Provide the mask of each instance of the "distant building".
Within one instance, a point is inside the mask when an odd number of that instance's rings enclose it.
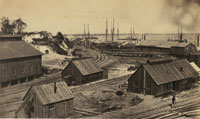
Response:
[[[159,52],[161,54],[166,54],[171,55],[178,58],[184,58],[188,60],[190,62],[195,62],[199,67],[200,65],[200,55],[197,51],[197,49],[195,45],[194,44],[182,41],[175,41],[153,40],[145,40],[140,42],[135,45],[135,50],[141,52],[147,52],[145,53],[152,52]]]
[[[197,52],[197,49],[195,45],[191,43],[183,42],[173,41],[157,40],[144,40],[140,42],[135,45],[135,47],[136,51],[149,52],[162,52],[167,54],[178,55],[189,55],[189,54]]]
[[[58,82],[47,84],[39,85],[30,87],[30,88],[23,98],[24,102],[16,112],[17,113],[15,113],[18,118],[26,118],[24,117],[33,118],[65,118],[71,115],[74,111],[73,101],[74,97],[73,97],[72,93],[65,82],[61,81],[59,82]]]
[[[76,59],[69,62],[69,63],[62,72],[62,78],[70,84],[74,84],[74,83],[79,85],[82,84],[94,81],[105,78],[108,78],[108,71],[105,69],[100,68],[96,62],[92,59],[91,58],[89,59]]]
[[[28,44],[21,40],[18,40],[22,37],[17,38],[17,40],[13,40],[16,37],[12,37],[11,35],[11,37],[7,37],[7,41],[0,41],[0,87],[5,87],[9,85],[12,85],[28,81],[30,81],[36,77],[40,76],[42,73],[42,63],[41,59],[43,54]],[[13,39],[12,40],[11,42],[9,39],[9,38]]]
[[[180,91],[191,87],[193,82],[195,82],[198,77],[198,73],[190,64],[186,59],[172,60],[168,59],[170,60],[166,60],[148,61],[148,63],[140,66],[137,70],[128,80],[128,91],[133,92],[146,94],[155,95],[155,96],[163,94],[172,91]]]
[[[3,41],[22,41],[22,36],[20,35],[10,35],[4,34],[0,34],[0,42]]]

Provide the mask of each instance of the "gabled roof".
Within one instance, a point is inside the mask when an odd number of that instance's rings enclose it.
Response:
[[[191,43],[182,42],[174,41],[159,40],[144,40],[140,42],[135,45],[136,46],[140,46],[153,47],[164,48],[179,47],[185,47]]]
[[[22,37],[22,35],[18,35],[6,34],[0,34],[0,38],[9,38]]]
[[[193,68],[198,72],[200,73],[200,68],[193,62],[190,63]]]
[[[177,60],[173,60],[172,62],[165,62],[156,64],[156,63],[151,64],[147,64],[143,65],[144,69],[146,69],[146,70],[152,78],[156,83],[158,85],[167,83],[180,80],[198,76],[198,74],[186,59],[181,59]]]
[[[30,45],[28,44],[23,41],[7,41],[5,42],[0,42],[0,60],[8,59],[19,58],[33,56],[43,55],[42,53]]]
[[[41,85],[33,86],[28,90],[32,90],[31,89],[33,90],[40,101],[42,105],[45,105],[58,102],[63,101],[70,99],[74,98],[73,97],[73,95],[71,91],[68,87],[66,83],[63,81],[59,81],[61,82],[56,82],[56,84],[57,90],[55,94],[54,91],[54,83],[45,84]],[[28,95],[26,94],[24,98]],[[29,93],[29,92],[30,91],[26,92]]]
[[[103,71],[94,60],[90,58],[91,59],[83,59],[73,60],[72,62],[81,73],[81,74],[85,76],[86,75],[87,75],[100,72]]]

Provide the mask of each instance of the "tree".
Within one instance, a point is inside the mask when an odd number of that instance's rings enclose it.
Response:
[[[16,33],[17,34],[21,34],[24,28],[25,29],[27,26],[28,25],[24,22],[23,21],[21,18],[19,18],[16,20],[12,21],[7,18],[8,17],[5,17],[1,18],[1,31],[6,34],[12,34]]]
[[[24,29],[28,26],[27,25],[21,18],[19,18],[12,23],[15,25],[15,29],[17,34],[21,34],[23,30]]]
[[[60,32],[58,32],[56,36],[59,43],[60,44],[64,41],[64,37],[62,33]]]
[[[59,38],[64,39],[64,37],[62,33],[60,32],[58,32],[56,36]]]
[[[3,17],[2,19],[1,17],[1,31],[6,34],[13,34],[14,32],[15,26],[16,25],[12,23],[7,17]]]

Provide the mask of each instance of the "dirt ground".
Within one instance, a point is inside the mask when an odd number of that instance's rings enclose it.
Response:
[[[110,67],[108,67],[108,77],[109,79],[121,76],[129,74],[132,74],[136,71],[128,71],[127,69],[131,66],[135,66],[135,64],[131,64],[121,63],[117,63],[115,64],[114,64]]]
[[[99,88],[95,90],[94,89],[92,90],[88,89],[78,93],[75,93],[75,98],[74,102],[75,108],[81,109],[84,110],[89,110],[93,112],[102,113],[108,112],[116,110],[120,110],[124,108],[130,107],[138,104],[142,102],[144,100],[141,98],[134,93],[130,93],[126,92],[125,88],[123,89],[124,88],[119,89],[119,87],[115,86],[108,86],[110,87],[105,87]],[[121,95],[117,94],[117,92],[122,92],[123,94]]]
[[[98,114],[100,115],[89,117],[85,117],[88,118],[94,119],[111,118],[126,118],[130,119],[135,118],[137,114],[137,118],[142,118],[140,117],[146,118],[142,116],[145,114],[148,114],[152,116],[157,114],[158,112],[165,111],[170,111],[172,110],[171,105],[171,101],[172,95],[168,95],[163,97],[156,97],[149,95],[138,94],[132,93],[125,93],[125,95],[116,99],[113,97],[114,102],[117,106],[118,103],[120,107],[121,105],[121,109],[116,110],[108,111],[104,113]],[[178,108],[181,106],[182,106],[190,104],[195,103],[200,100],[200,84],[195,84],[195,87],[191,89],[176,93],[176,103],[174,107],[172,108]],[[129,103],[131,103],[131,99],[137,95],[140,99],[144,100],[139,103],[133,106]],[[191,117],[194,118],[199,118],[197,117]],[[111,105],[112,105],[112,103],[108,104]],[[98,94],[99,93],[95,94],[98,95]],[[179,118],[182,119],[182,118],[183,117]],[[187,118],[185,117],[184,117],[185,119]],[[153,111],[150,110],[155,110]]]

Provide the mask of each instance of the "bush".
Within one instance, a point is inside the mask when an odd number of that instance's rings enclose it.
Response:
[[[119,91],[116,92],[116,95],[121,96],[125,93],[124,92],[119,90]]]

